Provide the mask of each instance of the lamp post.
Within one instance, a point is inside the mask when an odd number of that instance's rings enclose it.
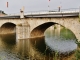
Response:
[[[50,4],[49,6],[50,0],[48,0],[48,11],[50,8]]]
[[[58,10],[59,13],[61,9],[61,8],[59,5]]]

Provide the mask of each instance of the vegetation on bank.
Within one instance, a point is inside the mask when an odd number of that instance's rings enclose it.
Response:
[[[80,42],[77,41],[76,43],[80,49]]]
[[[71,30],[70,32],[70,30],[65,28],[64,26],[62,30],[61,28],[60,35],[60,36],[66,39],[74,39],[75,41],[76,38],[74,34],[74,32],[73,34]]]
[[[74,60],[80,60],[80,43],[78,43],[79,49],[76,50],[74,56],[75,57],[71,59]],[[54,60],[58,60],[59,56],[59,53],[56,51],[55,53]]]
[[[80,60],[80,42],[76,42],[79,48],[76,50],[75,55],[75,57],[71,60]]]
[[[73,60],[80,60],[80,50],[77,50],[75,55],[75,59]]]

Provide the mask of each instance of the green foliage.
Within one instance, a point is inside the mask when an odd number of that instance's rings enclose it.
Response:
[[[76,43],[80,49],[80,42],[76,41]]]
[[[57,58],[59,54],[56,50],[55,53],[54,60],[57,60]]]
[[[0,60],[3,60],[1,58],[0,56]]]
[[[5,12],[0,10],[0,13],[7,15]]]
[[[61,31],[60,36],[67,39],[76,39],[75,35],[72,33],[73,32],[68,29],[66,29],[65,27],[62,29],[61,29],[60,33]]]
[[[77,50],[75,56],[75,60],[80,60],[80,50]]]
[[[80,60],[80,49],[78,48],[75,53],[75,58],[72,59],[74,60]],[[80,43],[80,42],[76,42],[76,43],[78,46],[80,48]]]
[[[80,43],[77,43],[77,44],[80,49]]]

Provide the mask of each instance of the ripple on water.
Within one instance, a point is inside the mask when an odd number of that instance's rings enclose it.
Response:
[[[0,54],[0,59],[5,60],[20,60],[17,56],[16,54],[6,51],[1,51]]]
[[[45,38],[45,42],[47,46],[49,46],[51,50],[56,51],[60,53],[67,53],[65,52],[69,53],[73,51],[77,48],[77,43],[76,45],[75,40],[71,39],[73,40],[69,39],[71,40],[63,40],[63,38],[55,38],[57,37],[53,38],[52,37],[50,38]]]

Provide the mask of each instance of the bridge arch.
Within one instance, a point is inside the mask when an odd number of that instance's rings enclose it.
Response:
[[[1,25],[1,27],[5,27],[3,26],[7,27],[10,27],[12,25],[16,26],[17,25],[11,22],[7,22]]]
[[[44,36],[44,34],[45,30],[49,28],[51,26],[56,24],[66,28],[67,29],[69,29],[64,26],[58,23],[54,22],[47,22],[45,23],[44,23],[34,28],[31,32],[30,36],[33,37],[39,37]],[[70,29],[69,30],[75,35]],[[76,39],[76,36],[75,37]]]
[[[34,28],[31,32],[30,36],[33,37],[39,36],[43,36],[46,29],[51,26],[55,24],[56,24],[58,23],[51,22],[48,22],[44,23]]]
[[[1,34],[14,33],[16,32],[16,24],[15,24],[11,22],[7,22],[3,24],[2,25],[0,28],[1,32],[0,30]]]

